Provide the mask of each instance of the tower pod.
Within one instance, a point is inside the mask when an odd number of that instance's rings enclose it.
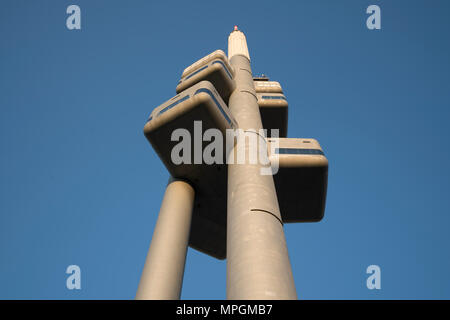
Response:
[[[199,82],[205,80],[211,82],[217,90],[224,101],[228,104],[228,99],[235,87],[235,84],[233,78],[233,71],[224,52],[222,50],[218,50],[201,59],[185,69],[182,75],[182,78],[179,82],[176,88],[176,92],[179,93]]]
[[[225,258],[226,226],[227,178],[227,170],[225,158],[226,154],[226,144],[223,140],[222,160],[212,164],[205,164],[204,159],[198,164],[194,163],[194,148],[200,149],[202,158],[206,146],[212,143],[211,141],[203,142],[202,138],[206,130],[213,128],[218,129],[225,140],[226,129],[236,128],[237,125],[227,107],[211,83],[203,81],[182,92],[153,110],[144,128],[145,135],[172,176],[176,178],[186,179],[195,188],[195,196],[189,244],[192,247],[220,259]],[[174,147],[181,142],[183,138],[172,142],[172,133],[177,129],[186,130],[190,137],[186,145],[190,147],[190,164],[183,163],[177,164],[172,161],[171,154]],[[196,121],[201,121],[201,130],[194,131]]]
[[[283,138],[287,136],[288,112],[288,104],[285,96],[281,93],[257,93],[258,104],[260,109],[261,118],[264,129],[267,129],[267,137],[272,137],[270,129],[279,129],[279,137]]]
[[[273,166],[278,161],[279,169],[278,173],[274,175],[274,181],[283,222],[287,223],[294,222],[316,222],[321,220],[324,215],[327,188],[328,174],[328,161],[316,139],[279,138],[279,139],[272,138],[268,139],[269,151],[269,158]]]
[[[200,174],[197,172],[203,170],[203,151],[206,146],[212,142],[209,141],[203,142],[203,135],[206,130],[213,128],[219,130],[223,137],[225,137],[226,129],[236,128],[236,123],[227,107],[211,83],[206,81],[202,81],[175,96],[153,110],[144,128],[145,135],[172,176],[176,178],[196,178]],[[176,145],[180,144],[185,136],[188,140],[185,143],[189,148],[187,156],[182,152],[174,152],[175,157],[178,155],[182,158],[184,163],[177,164],[179,161],[172,159],[172,151]],[[225,150],[223,150],[222,164],[225,160]],[[194,162],[201,162],[195,165]],[[200,154],[196,154],[200,149]]]
[[[255,89],[257,93],[283,93],[280,83],[275,81],[267,81],[255,80],[254,83]]]
[[[219,59],[222,60],[227,67],[234,76],[234,72],[233,69],[229,63],[227,55],[221,50],[216,50],[210,54],[200,59],[191,65],[184,69],[181,78],[183,78],[187,76],[213,60]]]
[[[286,138],[282,139],[268,138],[269,158],[273,165],[278,159],[279,171],[273,176],[283,223],[306,222],[315,222],[321,220],[324,214],[327,186],[328,162],[318,142],[313,139],[294,139]],[[227,224],[226,217],[227,199],[226,194],[227,184],[226,167],[220,171],[212,172],[217,192],[208,189],[206,184],[197,185],[195,203],[193,214],[189,244],[193,248],[219,259],[226,259],[226,242]],[[213,194],[212,198],[207,197],[205,191]]]

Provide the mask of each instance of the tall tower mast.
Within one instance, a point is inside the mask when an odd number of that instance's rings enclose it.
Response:
[[[319,222],[324,215],[328,175],[328,162],[317,140],[309,138],[287,138],[287,125],[288,105],[280,84],[265,77],[253,78],[250,63],[250,56],[245,35],[235,27],[228,40],[228,56],[221,50],[217,50],[197,61],[184,70],[176,88],[176,95],[153,110],[144,127],[144,133],[172,177],[167,186],[136,296],[137,299],[180,299],[187,249],[188,245],[217,259],[227,259],[227,299],[296,299],[297,296],[282,223]],[[217,148],[216,141],[203,149],[190,138],[202,135],[217,131],[227,141],[213,151],[218,158],[206,160],[204,151],[212,145]],[[175,133],[184,135],[182,141],[173,138]],[[281,136],[264,130],[278,129]],[[230,131],[238,141],[228,139]]]
[[[296,299],[297,297],[283,229],[283,225],[272,175],[261,175],[262,164],[250,164],[248,156],[245,164],[228,164],[227,230],[227,299]],[[255,135],[261,144],[266,146],[266,138],[260,135],[262,124],[250,63],[250,58],[245,35],[235,27],[228,40],[228,57],[235,72],[235,78],[236,88],[231,95],[229,101],[229,108],[241,129],[248,134]],[[246,153],[249,149],[249,141],[244,141]],[[229,157],[234,157],[237,151],[235,146]]]

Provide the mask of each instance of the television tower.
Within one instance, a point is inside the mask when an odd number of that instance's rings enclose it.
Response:
[[[187,249],[188,245],[218,259],[227,259],[227,299],[297,299],[296,291],[283,228],[283,223],[320,221],[324,214],[327,186],[328,162],[318,142],[314,139],[286,138],[287,133],[288,105],[280,84],[265,77],[253,77],[250,65],[250,57],[245,35],[235,26],[228,39],[228,56],[221,50],[215,51],[185,69],[176,88],[178,94],[153,110],[144,128],[145,135],[171,175],[166,190],[135,299],[180,299]],[[207,144],[204,139],[199,145],[190,139],[199,134],[203,135],[211,129],[217,130],[225,137],[229,131],[245,133],[245,138],[227,148],[216,150],[220,161],[209,162],[197,160]],[[252,142],[256,141],[259,148],[268,161],[264,163],[251,161]],[[183,161],[174,158],[185,132],[188,137],[187,149],[180,153]],[[243,162],[236,161],[240,151],[244,149],[245,157]],[[277,129],[281,135],[265,132],[263,129]],[[268,168],[273,174],[262,174]]]
[[[258,164],[250,164],[248,156],[245,164],[228,164],[227,238],[227,299],[296,299],[297,297],[283,229],[282,220],[272,175],[261,175],[262,166]],[[249,133],[254,134],[261,143],[266,144],[266,138],[258,134],[263,128],[250,63],[250,58],[245,35],[235,27],[228,40],[228,57],[235,72],[235,78],[236,88],[230,96],[229,107],[240,128]],[[245,145],[245,151],[251,147]],[[235,149],[230,155],[234,157]],[[246,144],[251,140],[245,140]]]

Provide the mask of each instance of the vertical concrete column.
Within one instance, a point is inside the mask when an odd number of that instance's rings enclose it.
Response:
[[[261,175],[262,164],[250,164],[248,156],[248,140],[245,145],[246,153],[246,164],[228,164],[227,233],[227,299],[296,299],[297,297],[290,263],[283,228],[277,197],[272,175]],[[258,134],[262,126],[250,64],[250,59],[245,37],[243,33],[235,29],[229,36],[229,58],[235,72],[236,88],[229,100],[229,107],[238,124],[247,134],[254,135],[265,144],[265,139]],[[236,146],[228,157],[234,157],[237,150]]]
[[[179,299],[181,292],[191,222],[195,191],[191,185],[184,181],[171,179],[166,189],[161,207],[144,267],[135,299],[142,300],[167,299]]]

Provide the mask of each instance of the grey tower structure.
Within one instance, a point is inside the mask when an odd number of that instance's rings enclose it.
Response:
[[[153,110],[144,128],[145,135],[171,175],[164,197],[135,299],[176,299],[180,298],[187,249],[188,245],[218,259],[227,259],[227,299],[296,299],[297,296],[283,228],[283,223],[320,221],[324,213],[327,186],[328,162],[318,142],[313,139],[287,138],[288,105],[280,84],[265,77],[253,77],[250,65],[250,57],[245,35],[235,27],[228,40],[228,56],[221,50],[215,51],[185,69],[176,88],[178,94]],[[237,143],[234,138],[230,148],[223,147],[221,161],[210,164],[196,161],[195,154],[205,148],[205,142],[199,146],[192,142],[187,153],[182,155],[190,161],[181,162],[173,161],[173,150],[178,146],[172,136],[177,129],[181,129],[193,136],[211,129],[219,130],[225,138],[227,132],[243,132],[246,138]],[[258,150],[267,161],[262,163],[250,161],[253,140],[257,142]],[[279,129],[279,136],[266,132],[261,129]],[[244,150],[244,161],[237,163],[239,150]]]

